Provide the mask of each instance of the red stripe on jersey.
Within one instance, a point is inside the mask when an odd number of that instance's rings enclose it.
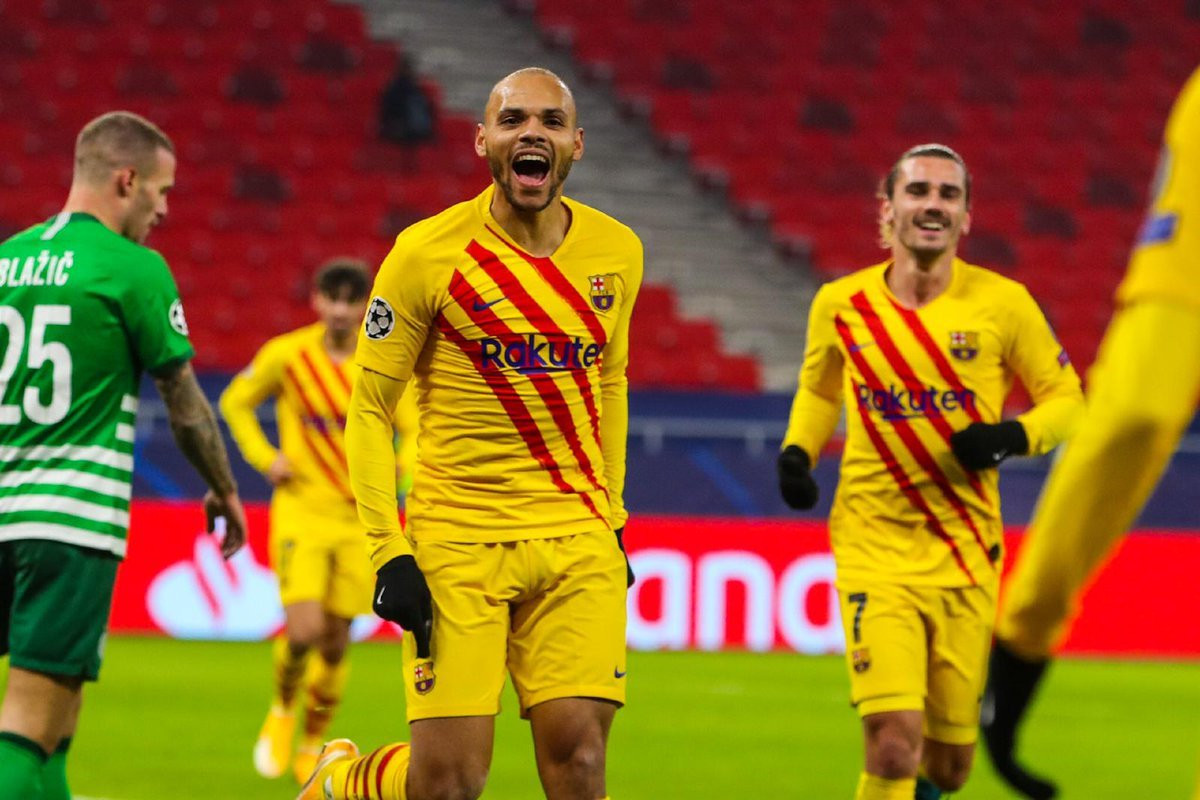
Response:
[[[501,235],[490,226],[485,226],[489,232],[533,267],[541,276],[578,315],[588,329],[596,343],[602,347],[607,343],[607,336],[598,318],[584,298],[550,258],[536,257],[524,251]]]
[[[555,380],[548,374],[525,374],[541,397],[585,476],[596,491],[601,489],[593,467],[583,448],[567,401]],[[522,341],[523,337],[513,331],[483,302],[482,298],[457,270],[450,284],[450,294],[470,319],[489,336],[508,342]],[[561,336],[565,344],[567,335],[556,327],[545,313],[522,288],[511,297],[504,285],[506,296],[528,320],[553,342],[552,336]],[[481,248],[475,251],[468,247],[468,252],[497,283],[502,283],[496,276],[508,269],[503,265],[496,266],[497,258]],[[571,370],[578,386],[581,377],[586,384],[588,376],[580,371]],[[551,330],[538,325],[533,319],[542,319]],[[516,286],[520,286],[509,271],[508,276]],[[489,256],[494,263],[488,267],[485,263]],[[598,424],[594,434],[599,445]],[[526,308],[536,313],[532,316],[526,313]]]
[[[377,798],[384,798],[383,778],[386,768],[394,756],[408,746],[407,744],[400,744],[389,747],[377,767],[375,786]]]
[[[314,460],[337,490],[345,494],[349,499],[353,500],[353,495],[338,472],[326,459],[309,433],[311,427],[302,423],[298,429],[303,440],[313,456]],[[299,382],[289,365],[285,370],[285,383],[299,399],[309,415],[316,419],[317,415],[311,403],[300,387]],[[341,468],[341,476],[348,476],[345,457],[338,445],[329,435],[327,431],[321,431],[321,436],[332,450],[334,455],[339,461]]]
[[[348,394],[352,391],[352,384],[342,365],[334,361],[332,357],[325,353],[325,357],[338,380],[340,384]]]
[[[855,309],[859,312],[888,362],[910,392],[922,393],[927,389],[917,377],[914,370],[904,357],[864,292],[860,291],[850,298]],[[939,409],[935,408],[926,416],[948,446],[953,429]],[[986,500],[987,496],[978,474],[973,471],[965,471],[970,484],[980,498]],[[975,530],[973,521],[968,516],[964,521]]]
[[[317,412],[316,407],[304,391],[301,382],[290,365],[285,370],[285,375],[290,382],[294,392],[300,400],[305,410],[311,419],[318,419],[327,418]],[[317,429],[322,438],[328,445],[339,463],[345,468],[346,459],[341,447],[328,431],[324,429]],[[302,425],[300,429],[305,430],[312,426]]]
[[[342,789],[342,794],[347,798],[351,798],[351,787],[352,779],[355,774],[358,765],[356,764],[347,770]]]
[[[483,379],[492,390],[510,420],[540,466],[548,472],[554,485],[562,492],[577,494],[593,516],[607,525],[607,520],[599,513],[591,499],[585,493],[577,492],[565,479],[549,450],[543,437],[535,422],[514,388],[502,373],[485,371],[481,357],[471,354],[471,343],[440,313],[436,320],[439,329],[446,338],[456,344],[472,362]]]
[[[931,529],[949,548],[958,566],[967,576],[973,585],[977,585],[977,581],[966,564],[953,538],[944,528],[932,511],[874,425],[866,408],[856,403],[868,436],[901,490],[925,517]],[[847,324],[838,315],[835,319],[835,326],[854,363],[866,380],[868,388],[874,390],[880,387],[879,380],[855,346],[855,342]],[[921,461],[914,448],[924,449],[904,419],[894,421],[895,428],[910,451]]]
[[[305,350],[300,350],[300,357],[318,390],[322,397],[328,405],[329,415],[337,421],[340,426],[344,429],[346,421],[346,409],[336,402],[317,369],[309,353]],[[335,365],[334,372],[338,371]]]
[[[526,318],[539,330],[548,335],[560,336],[565,342],[570,338],[529,293],[503,261],[473,239],[466,249],[468,253],[500,288],[503,293]],[[571,370],[570,374],[578,387],[587,411],[594,441],[600,447],[599,415],[590,380],[586,372]],[[471,309],[475,307],[473,301]]]
[[[904,307],[893,299],[889,298],[890,302],[926,351],[942,376],[956,391],[963,392],[967,391],[963,383],[931,336],[915,311]],[[983,421],[977,407],[973,404],[967,410],[973,421]]]

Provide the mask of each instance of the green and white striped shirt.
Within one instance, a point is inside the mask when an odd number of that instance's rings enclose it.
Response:
[[[89,214],[61,214],[0,244],[0,540],[49,539],[124,555],[129,520],[138,384],[142,371],[160,372],[193,356],[177,288],[164,260],[155,252],[118,236]]]

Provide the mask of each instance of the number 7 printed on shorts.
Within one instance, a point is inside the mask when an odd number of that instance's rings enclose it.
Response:
[[[854,643],[857,644],[861,642],[861,621],[868,598],[867,593],[863,592],[858,592],[847,595],[847,601],[856,605],[852,626],[852,635]]]

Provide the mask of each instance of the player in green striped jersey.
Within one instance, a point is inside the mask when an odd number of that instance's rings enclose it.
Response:
[[[176,441],[210,488],[204,501],[210,531],[217,517],[226,519],[225,557],[232,555],[245,541],[245,518],[213,412],[189,365],[193,354],[178,292],[164,258],[141,244],[165,215],[175,170],[174,148],[166,135],[145,119],[126,112],[112,112],[90,122],[77,137],[73,183],[62,213],[0,244],[0,652],[10,656],[10,671],[0,716],[0,800],[63,800],[70,797],[65,774],[66,750],[78,719],[83,681],[97,679],[117,564],[126,551],[138,386],[142,371],[151,373],[163,397]]]

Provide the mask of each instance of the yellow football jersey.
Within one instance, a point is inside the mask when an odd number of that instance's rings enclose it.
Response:
[[[493,187],[403,231],[379,271],[356,354],[360,366],[399,381],[414,380],[419,409],[418,468],[407,508],[407,532],[415,541],[506,541],[570,535],[624,524],[625,439],[628,425],[626,371],[630,314],[642,280],[642,246],[633,231],[597,210],[564,197],[572,223],[553,257],[534,257],[517,247],[490,214]],[[370,520],[388,521],[388,509],[367,506],[359,515]],[[369,473],[371,464],[354,462],[355,474]],[[391,551],[377,550],[377,564]],[[369,525],[376,536],[392,535]]]
[[[885,285],[886,261],[822,286],[811,305],[806,352],[784,445],[799,445],[814,459],[833,433],[845,397],[847,430],[839,484],[828,523],[840,581],[869,579],[942,586],[982,585],[996,579],[1003,547],[997,470],[965,471],[952,454],[948,437],[975,421],[997,423],[1015,376],[1025,384],[1036,406],[1021,416],[1033,453],[1044,453],[1064,439],[1083,404],[1080,381],[1035,301],[1021,284],[957,259],[946,291],[916,311],[903,306]]]
[[[1132,255],[1127,275],[1117,290],[1117,302],[1124,304],[1143,299],[1157,299],[1200,309],[1200,68],[1192,75],[1181,91],[1168,120],[1150,208]]]
[[[350,359],[336,364],[324,348],[325,326],[319,322],[271,339],[256,354],[251,364],[236,376],[220,397],[220,409],[245,460],[259,472],[266,472],[280,451],[286,456],[295,477],[276,491],[291,493],[311,503],[354,504],[347,467],[344,434],[350,391],[359,368]],[[415,463],[416,403],[407,396],[397,408],[394,424],[400,438],[398,465],[402,487]],[[275,398],[279,445],[278,450],[266,437],[258,421],[255,409],[269,398]]]

